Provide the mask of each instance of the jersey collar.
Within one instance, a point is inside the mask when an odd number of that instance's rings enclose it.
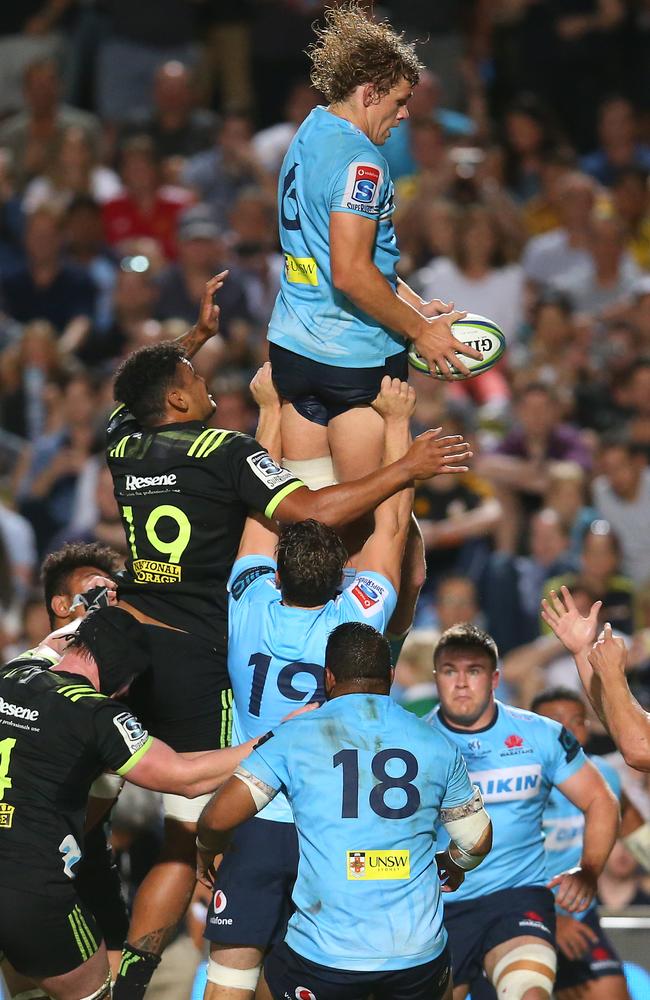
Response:
[[[494,714],[490,722],[486,725],[478,729],[469,730],[456,727],[446,720],[441,708],[438,713],[438,716],[443,726],[453,732],[463,735],[471,736],[477,733],[486,732],[495,726],[498,720],[499,712],[499,705],[496,701]]]

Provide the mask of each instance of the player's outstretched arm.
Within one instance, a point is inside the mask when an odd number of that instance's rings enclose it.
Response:
[[[387,578],[399,592],[401,567],[413,503],[413,488],[405,488],[378,506],[374,515],[374,531],[365,543],[357,560],[358,569],[378,572]],[[371,405],[384,419],[384,446],[383,465],[389,465],[403,456],[407,451],[411,442],[410,419],[415,408],[416,396],[414,388],[405,382],[385,376],[382,381],[380,393]]]
[[[628,765],[643,771],[650,771],[650,718],[632,694],[626,679],[627,651],[623,639],[613,636],[611,625],[608,623],[588,654],[588,661],[599,689],[604,722],[614,741]]]
[[[548,884],[549,889],[558,886],[555,903],[570,912],[582,912],[588,908],[596,892],[597,882],[617,837],[620,823],[619,803],[598,769],[588,760],[576,773],[558,785],[561,792],[584,813],[585,821],[582,856],[578,867],[567,872],[559,873]]]
[[[598,601],[593,604],[587,617],[583,617],[578,610],[567,587],[562,586],[560,595],[551,589],[548,599],[542,599],[541,617],[569,652],[573,655],[580,678],[586,693],[596,713],[605,725],[605,721],[599,680],[594,674],[589,659],[589,654],[597,633],[598,615],[603,602]]]
[[[176,794],[191,798],[212,792],[226,781],[240,762],[252,751],[257,739],[233,747],[185,756],[177,753],[161,740],[153,739],[150,748],[124,776],[127,780],[147,789]]]
[[[267,362],[260,367],[250,383],[250,391],[259,408],[259,415],[256,439],[277,463],[281,465],[281,402],[273,382],[271,363]],[[261,514],[247,516],[238,551],[238,558],[248,555],[259,555],[274,556],[278,537],[278,532],[276,524]]]
[[[297,489],[284,498],[275,509],[275,516],[281,521],[290,523],[312,518],[333,527],[340,527],[375,509],[379,504],[398,491],[410,486],[413,480],[427,479],[435,475],[469,471],[465,463],[471,455],[467,445],[459,435],[440,437],[440,428],[427,431],[415,439],[404,456],[400,459],[363,478],[314,491],[303,488]]]
[[[436,856],[443,892],[453,892],[464,882],[465,873],[473,870],[481,864],[492,848],[492,825],[489,815],[485,809],[480,791],[474,785],[474,791],[471,799],[457,806],[442,809],[440,815],[441,822],[450,838],[450,843],[447,849]]]
[[[481,353],[458,341],[451,330],[452,323],[465,316],[466,312],[454,311],[428,319],[413,305],[397,293],[373,262],[373,251],[376,234],[376,220],[342,212],[331,212],[330,217],[330,250],[332,282],[337,290],[345,295],[359,308],[372,317],[380,324],[411,340],[433,369],[437,365],[441,372],[451,375],[452,366],[467,374],[468,370],[457,353],[481,360]]]
[[[227,277],[229,272],[225,270],[214,276],[206,283],[199,309],[199,315],[196,324],[180,337],[176,341],[189,358],[193,357],[198,351],[209,339],[219,334],[219,327],[220,308],[214,301],[214,296],[222,287]]]

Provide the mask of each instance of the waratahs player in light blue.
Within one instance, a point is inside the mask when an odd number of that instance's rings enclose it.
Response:
[[[555,901],[572,913],[585,911],[593,900],[597,880],[617,835],[619,819],[618,802],[595,767],[587,759],[574,736],[558,723],[496,701],[494,694],[499,679],[497,646],[491,636],[473,624],[460,624],[444,631],[434,650],[434,669],[440,704],[428,718],[432,726],[453,741],[465,758],[472,781],[481,791],[494,825],[494,849],[480,870],[459,889],[452,902],[445,907],[445,922],[450,938],[454,967],[454,1000],[465,1000],[469,986],[485,972],[501,1000],[549,1000],[553,991],[556,969],[555,932]],[[584,840],[578,867],[547,879],[542,819],[554,785],[585,815]],[[555,900],[550,889],[557,888]]]
[[[479,792],[472,785],[460,753],[445,736],[396,704],[390,696],[392,672],[388,642],[371,625],[356,622],[339,625],[327,639],[324,681],[326,705],[280,726],[263,739],[203,811],[198,832],[200,877],[209,878],[215,855],[224,849],[231,831],[284,791],[294,814],[301,856],[293,896],[296,910],[289,922],[285,940],[273,948],[264,965],[266,982],[274,1000],[368,1000],[370,995],[385,1000],[451,1000],[450,959],[443,920],[441,891],[454,891],[466,876],[470,882],[491,846],[491,824]],[[436,857],[436,828],[440,822],[446,830],[447,851]]]
[[[311,488],[356,479],[375,470],[381,461],[383,431],[380,421],[370,407],[384,375],[407,379],[407,348],[412,344],[430,362],[449,375],[450,364],[467,371],[455,352],[480,359],[480,353],[458,341],[451,332],[452,321],[465,315],[439,299],[424,303],[397,275],[399,254],[393,222],[394,201],[393,186],[381,147],[393,129],[408,116],[407,105],[421,68],[413,47],[385,22],[373,21],[364,3],[329,6],[309,52],[312,64],[311,81],[329,103],[315,108],[300,126],[285,157],[279,179],[278,208],[280,238],[285,264],[280,290],[269,326],[270,356],[278,389],[284,401],[282,435],[284,463]],[[424,564],[420,545],[419,564]]]

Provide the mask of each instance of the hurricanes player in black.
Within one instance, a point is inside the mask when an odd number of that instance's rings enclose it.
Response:
[[[34,979],[45,994],[57,1000],[101,1000],[110,996],[110,974],[104,943],[91,909],[74,890],[75,870],[83,853],[83,831],[88,793],[93,780],[103,771],[109,769],[142,786],[156,790],[167,788],[189,796],[203,794],[220,785],[248,750],[250,745],[198,755],[189,761],[150,736],[135,716],[111,696],[124,690],[147,661],[146,639],[134,617],[113,606],[92,612],[83,620],[62,659],[55,665],[39,656],[21,657],[0,669],[0,949],[19,974]]]
[[[231,694],[226,665],[226,584],[249,509],[289,523],[311,518],[336,527],[360,517],[415,479],[428,478],[451,464],[461,464],[470,453],[461,438],[439,438],[433,431],[419,437],[401,460],[359,480],[313,492],[281,466],[250,436],[212,426],[217,405],[189,360],[218,329],[219,310],[212,300],[226,278],[226,271],[207,282],[197,325],[177,341],[139,349],[119,367],[113,391],[119,404],[108,424],[107,454],[130,552],[119,586],[120,604],[144,623],[150,645],[151,665],[134,686],[130,703],[151,732],[182,753],[227,746],[231,727]],[[164,795],[166,818],[164,852],[141,886],[135,900],[128,940],[115,987],[116,1000],[141,999],[165,946],[186,909],[195,883],[195,828],[202,804]]]

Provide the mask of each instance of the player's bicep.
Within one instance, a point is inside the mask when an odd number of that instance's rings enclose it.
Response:
[[[584,813],[596,802],[605,803],[609,801],[617,803],[616,798],[597,768],[585,757],[583,765],[573,774],[557,786],[569,801]]]
[[[447,774],[447,783],[441,806],[441,814],[463,805],[474,797],[474,788],[470,779],[465,761],[457,747],[450,744],[450,757]]]
[[[375,217],[340,211],[333,211],[330,215],[329,235],[330,239],[330,257],[332,282],[336,288],[345,288],[354,278],[363,264],[372,264],[374,247],[376,236],[377,221]]]
[[[258,804],[255,793],[255,786],[248,782],[242,780],[238,774],[241,768],[237,768],[235,774],[229,778],[204,808],[201,817],[201,826],[214,831],[227,832],[256,815],[263,806]],[[276,792],[271,793],[265,799],[264,805],[270,801]]]
[[[276,524],[261,514],[251,514],[247,517],[238,552],[238,558],[253,554],[258,554],[270,557],[274,555],[278,537],[278,530]]]

